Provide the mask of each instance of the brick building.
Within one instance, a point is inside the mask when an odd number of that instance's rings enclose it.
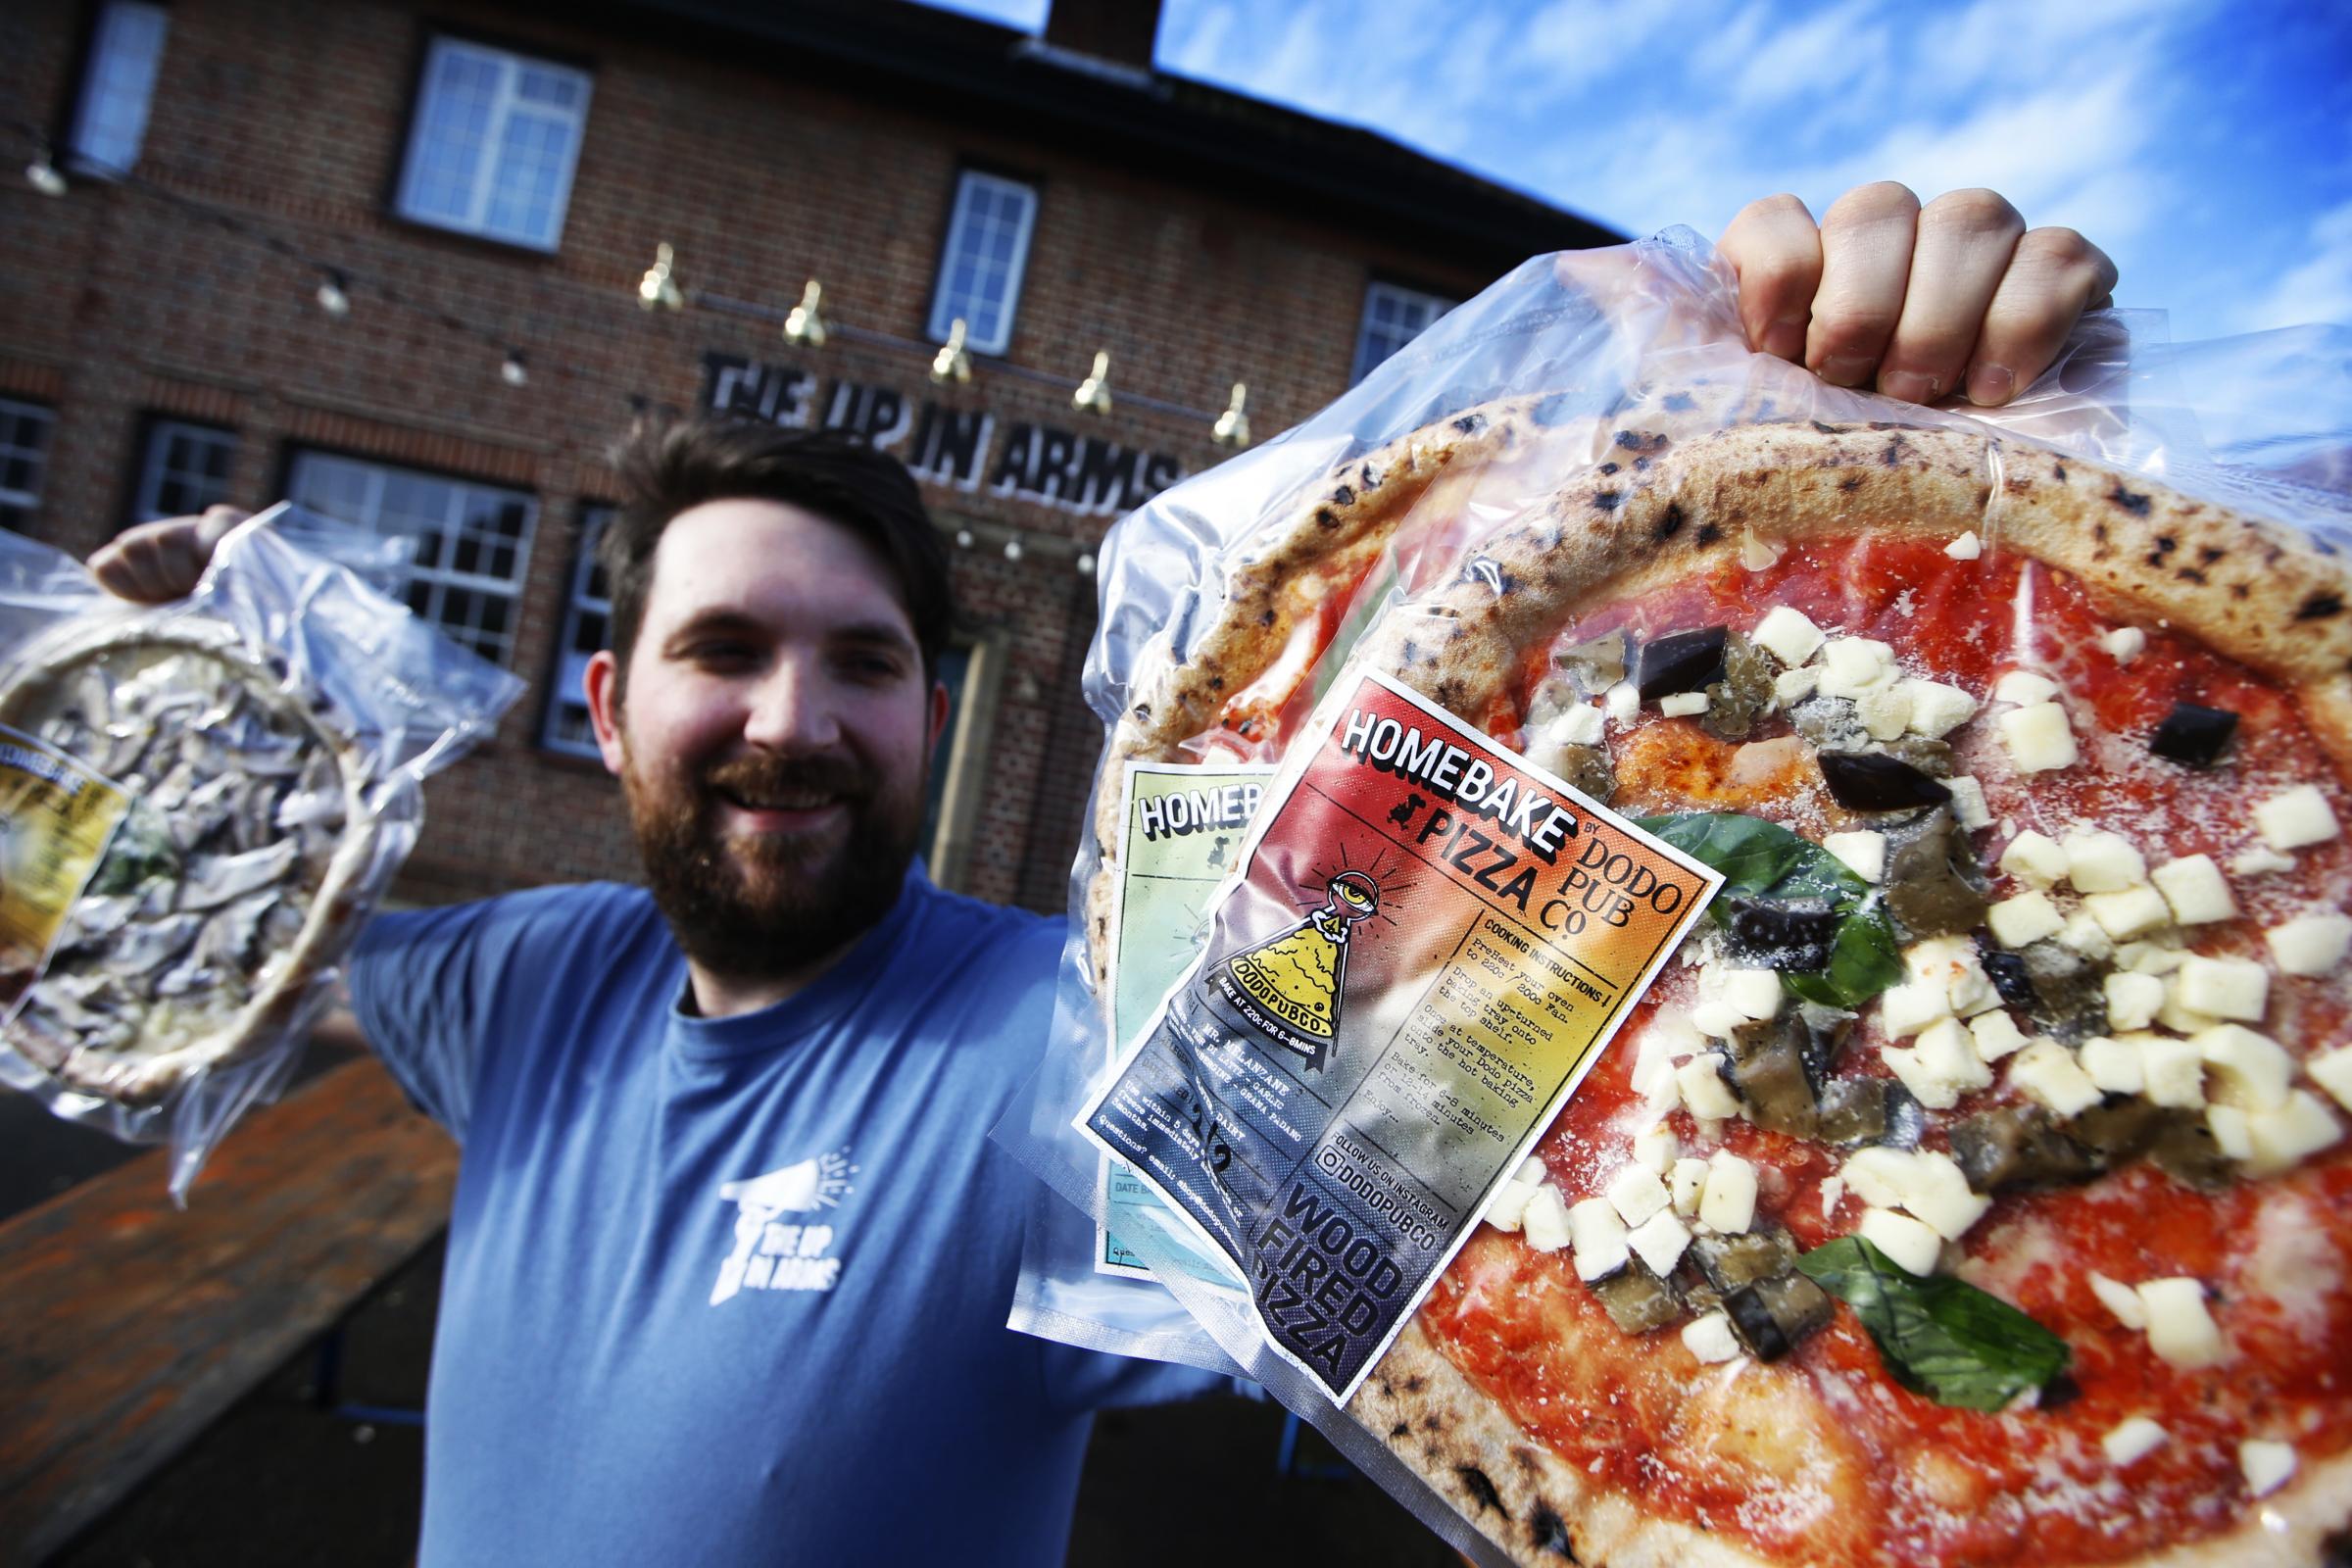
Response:
[[[13,0],[0,19],[0,92],[12,176],[0,184],[0,521],[82,554],[133,520],[224,499],[250,508],[289,495],[352,532],[410,541],[387,586],[531,684],[494,742],[437,782],[404,892],[430,899],[633,870],[623,823],[586,732],[576,668],[602,636],[601,603],[581,546],[610,494],[598,456],[639,406],[729,406],[770,418],[855,425],[909,462],[956,550],[956,586],[971,627],[953,662],[958,712],[938,773],[934,872],[982,898],[1058,908],[1101,733],[1076,689],[1095,615],[1091,554],[1117,514],[1222,456],[1210,426],[1238,381],[1261,436],[1312,413],[1446,307],[1530,253],[1619,237],[1384,140],[1152,70],[1155,0],[1062,0],[1041,38],[896,0],[505,3]],[[821,281],[825,343],[792,342],[779,325],[808,280]],[[639,308],[638,288],[665,243],[683,309]],[[1109,355],[1110,411],[1072,407],[1098,353]],[[970,379],[934,379],[933,360],[961,318]]]

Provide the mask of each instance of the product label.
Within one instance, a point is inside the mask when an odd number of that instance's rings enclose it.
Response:
[[[125,792],[71,757],[27,735],[0,725],[0,1004],[13,1005],[42,970],[69,910],[80,896],[131,800]]]
[[[1376,671],[1346,675],[1279,774],[1246,843],[1243,869],[1211,908],[1206,946],[1076,1126],[1188,1219],[1248,1280],[1259,1328],[1269,1344],[1341,1401],[1349,1396],[1472,1228],[1489,1193],[1517,1166],[1711,898],[1720,878]]]
[[[1109,999],[1109,1047],[1113,1060],[1126,1054],[1155,1014],[1170,986],[1191,966],[1206,935],[1206,905],[1239,861],[1240,847],[1273,768],[1255,764],[1200,765],[1129,762],[1124,771],[1120,887],[1110,938],[1113,960]],[[1191,1230],[1171,1217],[1165,1204],[1121,1161],[1104,1156],[1102,1178],[1110,1223],[1098,1227],[1097,1270],[1106,1274],[1149,1279],[1152,1273],[1118,1238],[1150,1230],[1180,1245],[1180,1260],[1195,1276],[1230,1287],[1234,1276],[1223,1262],[1203,1253]]]

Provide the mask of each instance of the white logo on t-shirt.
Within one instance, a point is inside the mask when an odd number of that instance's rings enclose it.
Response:
[[[838,1281],[842,1259],[828,1254],[836,1234],[832,1225],[782,1222],[778,1216],[833,1207],[853,1190],[850,1178],[858,1173],[846,1147],[760,1176],[720,1184],[718,1198],[735,1202],[734,1249],[722,1262],[710,1300],[714,1306],[745,1289],[830,1292]]]

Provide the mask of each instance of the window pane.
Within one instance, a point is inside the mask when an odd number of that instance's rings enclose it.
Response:
[[[41,496],[45,466],[44,455],[53,417],[50,411],[37,406],[0,399],[0,526],[21,530],[30,519]]]
[[[549,693],[540,740],[547,749],[587,757],[598,756],[583,691],[583,676],[589,657],[606,646],[609,627],[608,585],[595,558],[597,541],[613,514],[612,507],[591,504],[581,509],[579,544],[559,642],[561,654],[557,674]]]
[[[967,172],[960,179],[932,310],[933,335],[944,338],[956,318],[967,321],[969,346],[983,352],[1003,352],[1009,342],[1036,203],[1032,188],[996,176]]]
[[[162,6],[117,0],[104,7],[94,32],[89,66],[83,81],[70,143],[73,152],[104,171],[128,171],[138,160],[169,24]]]
[[[1456,303],[1445,298],[1376,281],[1367,288],[1352,379],[1359,381],[1384,361],[1402,349]]]
[[[577,71],[476,44],[437,39],[416,111],[402,187],[403,215],[458,229],[553,249],[560,235],[588,103],[588,78]]]

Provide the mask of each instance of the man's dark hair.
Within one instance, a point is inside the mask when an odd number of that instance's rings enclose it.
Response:
[[[620,506],[598,542],[598,558],[608,579],[611,604],[610,636],[622,693],[652,584],[656,550],[668,523],[680,514],[707,501],[760,498],[792,504],[852,532],[877,551],[892,568],[921,654],[926,683],[933,679],[954,621],[948,553],[904,464],[838,430],[788,428],[737,416],[701,415],[640,425],[613,450],[612,461],[621,490]]]

